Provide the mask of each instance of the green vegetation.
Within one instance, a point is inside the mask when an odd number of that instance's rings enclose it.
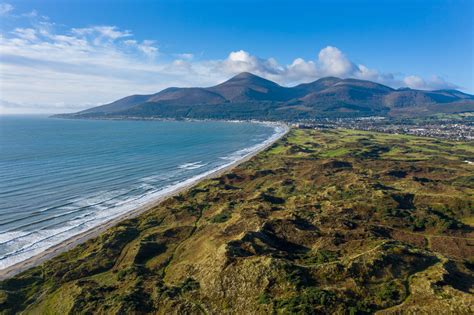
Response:
[[[229,119],[289,121],[311,120],[323,118],[361,117],[378,116],[399,117],[403,120],[409,117],[417,119],[428,116],[430,121],[436,119],[433,115],[437,115],[441,120],[445,117],[451,119],[471,119],[470,113],[474,111],[474,96],[455,91],[394,90],[386,86],[364,80],[342,79],[331,77],[322,78],[311,83],[298,85],[290,88],[281,86],[271,81],[247,72],[243,72],[216,86],[207,88],[170,88],[151,95],[132,95],[102,106],[91,108],[77,113],[57,115],[56,117],[75,118],[163,118],[182,119],[186,118],[197,119]]]
[[[221,177],[204,181],[188,191],[172,198],[134,219],[126,220],[97,237],[41,265],[0,283],[0,311],[6,314],[21,312],[55,314],[80,313],[161,313],[312,314],[317,313],[361,314],[378,312],[382,314],[447,312],[465,314],[474,313],[474,226],[474,166],[464,161],[472,158],[473,144],[370,132],[335,130],[293,130],[268,150]]]
[[[214,223],[221,223],[225,222],[230,219],[231,215],[231,214],[227,212],[223,212],[214,216],[211,220]]]

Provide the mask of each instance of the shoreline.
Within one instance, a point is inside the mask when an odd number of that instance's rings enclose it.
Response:
[[[35,267],[61,254],[90,239],[96,237],[109,228],[114,226],[124,220],[136,217],[143,213],[152,209],[167,199],[177,195],[188,190],[204,180],[214,178],[220,176],[252,158],[259,153],[265,150],[288,133],[290,128],[287,124],[274,122],[254,121],[254,123],[260,123],[283,128],[283,131],[279,133],[276,129],[274,133],[267,139],[261,143],[258,148],[246,154],[240,158],[224,165],[186,180],[176,187],[171,189],[158,197],[132,210],[111,219],[102,224],[83,232],[73,236],[53,246],[48,248],[40,253],[0,270],[0,281],[3,281],[31,268]]]

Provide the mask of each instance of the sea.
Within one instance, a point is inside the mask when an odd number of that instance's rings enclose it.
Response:
[[[6,116],[0,116],[0,270],[30,258],[59,243],[120,216],[229,165],[261,148],[284,133],[286,128],[277,124],[244,122],[193,121],[163,121],[83,120],[50,118],[43,116]]]

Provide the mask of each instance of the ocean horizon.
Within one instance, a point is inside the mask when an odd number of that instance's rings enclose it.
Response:
[[[54,119],[43,116],[12,116],[0,116],[0,269],[4,269],[34,256],[68,239],[116,218],[231,164],[254,152],[285,132],[285,128],[278,125],[244,122],[200,121],[153,121],[77,120]]]

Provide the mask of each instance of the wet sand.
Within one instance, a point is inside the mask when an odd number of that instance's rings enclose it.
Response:
[[[4,269],[0,270],[0,280],[4,280],[33,267],[37,266],[50,259],[73,248],[78,245],[85,242],[90,239],[96,237],[109,228],[114,226],[120,222],[137,216],[157,206],[166,199],[186,191],[200,182],[207,179],[218,177],[228,172],[237,166],[247,161],[262,151],[266,149],[289,132],[289,127],[285,125],[279,124],[277,125],[284,126],[285,130],[281,135],[258,149],[246,155],[240,159],[224,167],[211,172],[204,177],[198,178],[169,192],[146,204],[124,214],[110,220],[101,225],[84,232],[76,235],[58,244],[53,246],[42,252],[23,261],[8,267]]]

